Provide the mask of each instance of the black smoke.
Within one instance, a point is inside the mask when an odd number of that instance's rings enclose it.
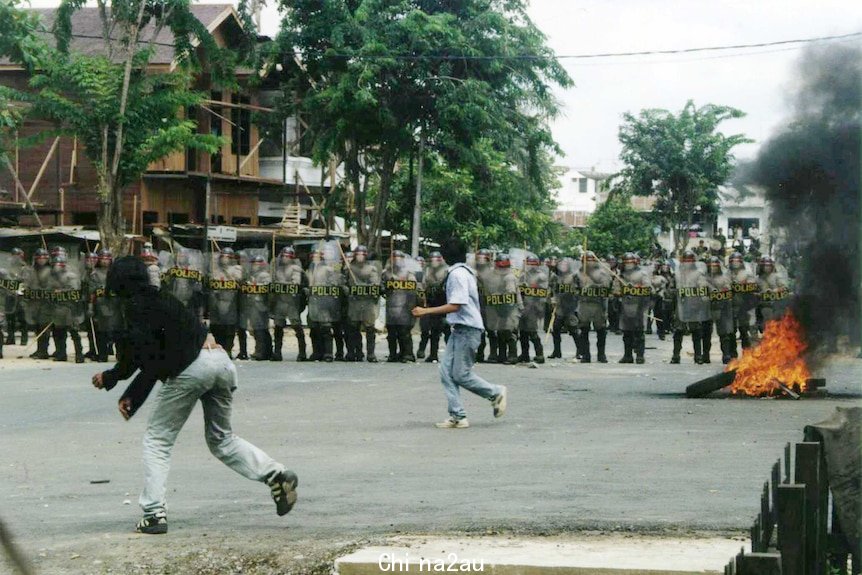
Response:
[[[764,144],[749,174],[752,181],[764,187],[772,209],[773,225],[784,229],[784,252],[797,254],[795,313],[804,326],[811,357],[816,360],[832,349],[837,336],[848,335],[852,344],[858,344],[860,333],[860,157],[860,116],[862,112],[862,49],[857,45],[835,44],[809,47],[802,55],[794,77],[795,89],[791,97],[793,113],[788,123]]]

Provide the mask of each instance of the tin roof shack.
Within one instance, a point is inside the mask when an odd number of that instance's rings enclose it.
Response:
[[[128,187],[125,193],[123,211],[128,233],[149,235],[154,224],[215,223],[258,225],[259,194],[282,188],[282,180],[260,177],[259,150],[262,140],[259,128],[253,121],[255,114],[271,113],[270,109],[258,105],[258,94],[248,86],[253,69],[236,69],[240,90],[234,92],[215,89],[204,71],[194,79],[196,89],[209,94],[209,98],[198,108],[177,111],[179,115],[195,117],[199,133],[214,133],[224,137],[225,143],[219,153],[211,155],[193,150],[178,151],[151,164],[142,178]],[[94,166],[87,160],[80,143],[74,136],[50,137],[31,147],[16,145],[11,157],[22,186],[17,186],[9,169],[0,165],[0,215],[7,224],[36,225],[36,221],[26,208],[25,193],[29,196],[43,224],[96,226],[99,207]],[[238,45],[243,24],[230,4],[191,5],[191,12],[210,32],[220,46]],[[93,54],[103,50],[100,19],[96,8],[82,8],[73,15],[71,51]],[[149,69],[168,69],[175,64],[171,32],[165,28],[157,39]],[[22,67],[0,59],[0,84],[22,89],[28,89],[29,77]],[[31,120],[19,131],[19,141],[53,128],[49,124]],[[35,9],[47,29],[55,18],[55,9]],[[207,181],[210,185],[210,200],[207,204]]]

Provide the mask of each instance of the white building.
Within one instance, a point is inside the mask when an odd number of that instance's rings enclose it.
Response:
[[[601,183],[610,178],[611,174],[597,172],[592,169],[585,169],[566,167],[558,167],[558,177],[561,185],[556,194],[557,206],[554,216],[555,220],[572,227],[585,227],[588,216],[595,211],[599,199]]]
[[[726,185],[719,187],[718,199],[719,205],[716,227],[721,230],[728,240],[728,246],[735,237],[737,231],[748,246],[753,236],[759,236],[761,243],[761,251],[768,247],[770,234],[770,209],[765,196],[765,190],[756,186],[735,186]]]

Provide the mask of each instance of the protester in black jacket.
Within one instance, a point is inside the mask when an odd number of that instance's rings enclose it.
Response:
[[[149,284],[146,266],[138,257],[127,256],[114,262],[108,273],[107,288],[122,300],[126,326],[117,344],[118,361],[114,368],[93,376],[93,386],[108,390],[140,370],[119,401],[119,409],[124,418],[129,419],[142,405],[158,380],[163,382],[144,437],[145,486],[139,501],[145,515],[136,528],[139,532],[153,534],[167,532],[165,496],[171,451],[177,436],[198,400],[203,404],[206,440],[213,455],[243,476],[269,484],[279,515],[288,513],[296,501],[297,476],[258,448],[233,434],[230,419],[232,396],[236,388],[237,372],[226,352],[207,336],[205,326],[172,295],[160,292]]]

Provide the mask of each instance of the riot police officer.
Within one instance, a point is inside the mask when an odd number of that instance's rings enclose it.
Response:
[[[448,273],[448,267],[440,251],[432,251],[429,255],[429,260],[424,272],[422,280],[425,296],[425,305],[430,308],[446,304],[445,283]],[[425,359],[426,363],[438,362],[439,345],[441,334],[448,340],[449,327],[442,315],[425,315],[420,318],[420,325],[423,335],[423,341],[431,342],[429,356]],[[420,340],[420,352],[424,353],[424,344]],[[416,357],[420,357],[419,352]]]
[[[359,361],[363,359],[362,345],[363,333],[365,337],[365,353],[364,358],[371,363],[376,363],[377,359],[375,354],[376,340],[376,331],[375,324],[379,311],[379,306],[381,278],[378,262],[369,261],[367,247],[359,244],[353,252],[353,260],[349,265],[350,272],[347,277],[348,287],[348,323],[346,333],[346,341],[348,349],[348,360]]]
[[[28,331],[24,308],[24,302],[18,284],[26,278],[28,268],[23,250],[15,246],[11,251],[11,257],[6,271],[8,278],[16,287],[11,290],[6,290],[5,305],[5,316],[7,327],[5,345],[15,345],[15,332],[20,330],[20,345],[26,346],[28,342]]]
[[[383,276],[384,295],[386,299],[386,316],[387,338],[389,349],[388,362],[415,362],[416,358],[413,352],[411,331],[415,321],[411,310],[419,304],[419,294],[422,288],[421,284],[416,279],[415,274],[407,269],[404,252],[397,250],[392,253],[390,268],[384,271]]]
[[[644,352],[645,348],[644,329],[645,318],[652,296],[651,279],[645,271],[641,269],[639,257],[630,251],[623,255],[621,275],[615,279],[613,293],[620,303],[619,326],[623,334],[624,354],[618,363],[635,363],[641,364],[645,363]]]
[[[620,334],[620,329],[619,323],[620,303],[619,298],[611,294],[607,302],[607,316],[610,331],[615,334]],[[612,276],[619,273],[619,264],[615,254],[609,254],[605,262]]]
[[[703,341],[705,325],[711,318],[709,292],[709,284],[704,273],[697,266],[696,256],[692,250],[686,250],[683,254],[676,277],[677,297],[674,327],[672,364],[680,364],[680,356],[684,335],[690,332],[692,339],[695,363],[700,364],[704,363],[703,350]]]
[[[756,276],[749,271],[741,253],[733,252],[729,259],[729,265],[731,285],[733,296],[732,304],[734,321],[734,335],[731,339],[731,345],[730,354],[732,358],[738,357],[736,338],[736,332],[738,331],[743,351],[751,346],[751,331],[756,327],[756,315],[755,311],[759,303],[760,297],[760,288]]]
[[[606,341],[608,329],[608,304],[612,283],[612,277],[608,270],[602,266],[595,254],[591,251],[586,251],[583,256],[583,263],[581,271],[578,277],[580,291],[578,303],[578,317],[581,340],[581,362],[586,363],[591,361],[589,334],[591,327],[596,331],[597,347],[597,362],[606,363]]]
[[[483,280],[484,286],[486,315],[485,324],[488,330],[496,334],[497,350],[495,354],[498,362],[512,365],[517,363],[517,350],[515,334],[519,324],[522,305],[517,279],[512,271],[509,254],[500,252],[494,257],[494,270],[486,274]]]
[[[49,261],[49,252],[43,248],[38,248],[34,253],[32,267],[27,270],[25,298],[25,310],[27,321],[34,333],[38,335],[36,351],[29,356],[34,359],[49,359],[48,349],[50,340],[48,331],[51,321],[51,315],[50,303],[47,297],[50,281],[51,271]]]
[[[239,319],[239,291],[243,276],[242,267],[238,264],[235,251],[230,247],[225,247],[220,249],[217,260],[210,271],[210,275],[208,283],[208,310],[210,326],[210,331],[218,344],[232,357],[232,350]]]
[[[331,261],[326,261],[324,251],[320,248],[312,253],[312,259],[307,274],[309,287],[308,310],[308,320],[310,329],[312,348],[311,361],[333,362],[333,325],[340,321],[341,317],[342,293],[342,285],[343,277]]]
[[[707,323],[703,342],[703,355],[704,363],[710,363],[710,357],[712,328],[714,327],[719,338],[720,347],[722,354],[722,361],[725,365],[730,362],[733,344],[731,340],[734,336],[733,299],[733,293],[730,278],[721,265],[721,260],[716,256],[711,256],[707,263],[707,279],[710,289],[711,321]]]
[[[580,288],[575,261],[570,258],[563,258],[557,261],[556,285],[554,298],[555,304],[554,318],[552,329],[554,351],[551,358],[561,358],[561,343],[563,331],[567,331],[572,337],[576,345],[576,359],[582,359],[581,339],[578,329],[578,305],[580,294]]]
[[[121,308],[119,302],[106,288],[106,283],[108,270],[113,262],[113,255],[109,249],[104,248],[98,252],[98,260],[96,266],[89,279],[91,298],[88,313],[93,319],[95,330],[95,342],[97,349],[97,362],[107,362],[113,343],[122,324]]]
[[[269,294],[272,281],[272,277],[266,259],[261,255],[254,255],[251,259],[250,272],[240,287],[240,295],[242,302],[240,309],[240,319],[241,327],[252,331],[255,341],[255,351],[251,358],[257,361],[270,360],[272,353],[272,341],[269,331]]]
[[[541,265],[539,259],[533,255],[529,255],[525,260],[525,272],[520,285],[520,289],[523,306],[519,326],[519,333],[521,348],[521,354],[518,359],[519,362],[530,362],[530,345],[532,342],[535,352],[534,360],[538,365],[545,362],[542,340],[538,333],[540,323],[544,317],[546,303],[548,298],[549,277],[547,268]]]
[[[769,321],[780,317],[789,302],[789,293],[785,279],[776,271],[774,259],[767,255],[763,255],[758,262],[758,281],[760,296],[760,309],[764,324]]]
[[[476,361],[479,363],[485,362],[485,354],[486,340],[490,348],[487,360],[490,364],[497,362],[497,337],[495,333],[487,328],[484,279],[487,279],[488,274],[492,272],[491,259],[491,251],[485,248],[481,248],[475,253],[474,258],[480,307],[483,323],[487,329],[482,333],[477,353]]]
[[[80,276],[69,268],[66,254],[58,251],[53,259],[49,287],[52,293],[52,319],[53,327],[52,332],[55,348],[54,361],[67,362],[67,336],[71,335],[75,354],[75,363],[84,363],[84,358],[81,339],[78,328],[82,321],[83,309]]]
[[[281,361],[284,332],[288,324],[296,336],[298,347],[297,361],[307,361],[307,355],[305,335],[300,317],[306,306],[307,290],[307,280],[300,261],[296,257],[295,249],[290,245],[282,248],[276,261],[270,299],[270,316],[274,321],[274,347],[272,361]]]

